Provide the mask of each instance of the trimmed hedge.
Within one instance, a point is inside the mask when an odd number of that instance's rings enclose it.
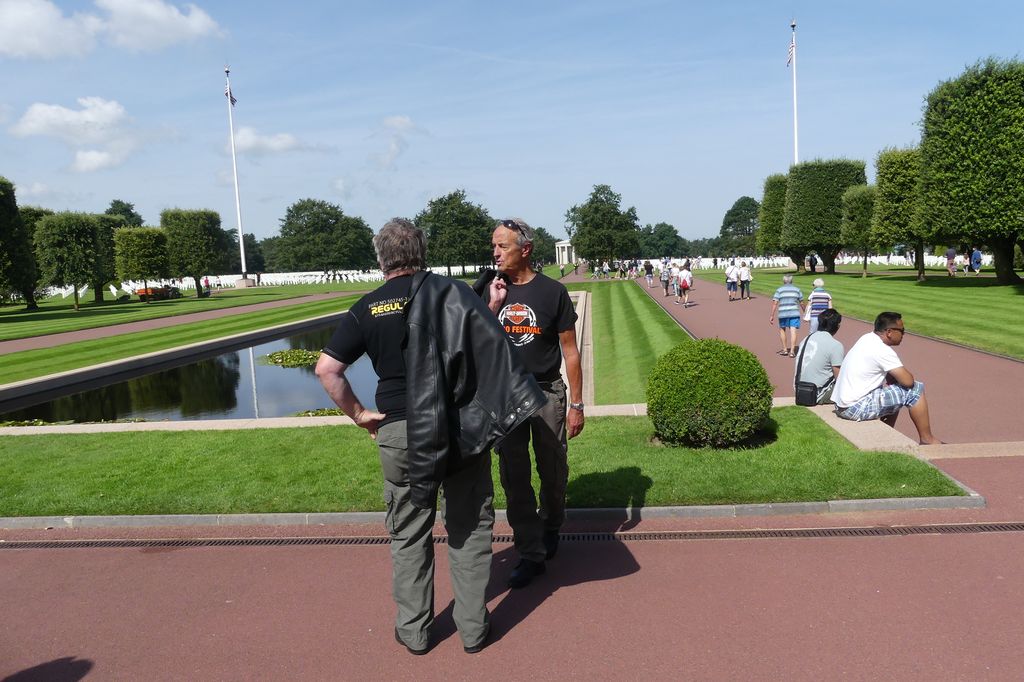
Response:
[[[790,168],[786,197],[783,226],[780,242],[784,250],[816,251],[829,272],[834,272],[834,257],[843,246],[841,235],[842,195],[849,186],[866,184],[865,162],[843,159],[818,160],[797,164]]]
[[[777,253],[781,250],[780,241],[784,216],[786,192],[788,177],[783,174],[772,174],[765,179],[763,195],[759,210],[759,227],[756,234],[756,248],[759,254],[772,254]]]
[[[649,377],[647,392],[648,415],[654,426],[657,437],[667,444],[723,447],[736,444],[754,435],[767,423],[772,403],[773,388],[766,372],[754,354],[741,347],[716,339],[704,339],[678,345],[659,358]]]

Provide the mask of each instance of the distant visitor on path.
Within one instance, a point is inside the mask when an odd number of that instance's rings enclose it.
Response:
[[[740,269],[735,265],[735,260],[730,260],[729,265],[727,266],[725,271],[726,285],[729,301],[738,300],[737,294],[739,278],[739,273]]]
[[[520,560],[508,579],[509,588],[521,588],[546,571],[545,561],[555,557],[565,516],[565,498],[568,479],[567,440],[576,437],[584,429],[584,412],[582,371],[575,329],[577,315],[564,285],[535,272],[530,265],[535,231],[521,219],[507,219],[497,223],[492,236],[493,258],[502,277],[495,277],[484,294],[489,307],[505,330],[520,359],[539,384],[547,399],[542,409],[519,426],[497,446],[500,476],[507,500],[507,517]],[[530,449],[531,439],[540,483],[539,505],[533,488]],[[563,357],[568,383],[568,405],[565,385],[560,373]]]
[[[799,288],[792,284],[793,278],[792,274],[783,275],[783,284],[773,293],[769,324],[773,324],[777,313],[778,319],[779,335],[782,347],[777,355],[795,357],[797,331],[800,327],[801,316],[804,310],[804,300],[802,292]]]
[[[689,307],[689,298],[690,292],[693,287],[693,278],[688,259],[681,268],[677,277],[677,292],[675,304],[682,302],[684,308]]]
[[[950,246],[945,252],[947,273],[951,277],[955,277],[956,273],[956,262],[957,253],[955,247]]]
[[[837,310],[827,309],[818,316],[818,330],[804,339],[797,353],[797,361],[794,365],[794,381],[812,382],[818,387],[816,404],[824,404],[830,402],[836,378],[843,363],[844,355],[843,345],[834,338],[843,319]]]
[[[832,396],[838,417],[854,421],[879,420],[894,427],[900,410],[906,406],[919,435],[919,442],[924,445],[942,443],[932,434],[927,402],[924,393],[924,384],[916,379],[903,365],[894,349],[902,343],[906,330],[901,314],[894,312],[883,312],[878,315],[874,323],[874,331],[863,335],[848,352],[840,370]]]
[[[740,300],[750,300],[750,283],[752,279],[752,275],[751,270],[746,261],[741,261],[738,274]]]
[[[979,248],[975,245],[970,257],[971,267],[974,272],[975,276],[980,275],[982,264],[982,254]]]
[[[649,288],[653,288],[653,273],[654,267],[650,260],[646,260],[643,266],[648,287]]]
[[[391,540],[393,598],[398,606],[393,637],[412,654],[424,654],[430,649],[430,630],[434,617],[434,527],[438,489],[444,490],[442,505],[454,598],[453,617],[467,654],[483,650],[491,628],[485,594],[490,577],[494,515],[490,447],[540,408],[545,396],[516,356],[499,324],[477,295],[463,283],[426,272],[426,236],[408,220],[396,217],[384,225],[372,241],[385,283],[356,302],[342,319],[316,365],[316,374],[332,400],[377,442],[384,481],[386,524]],[[364,353],[368,355],[378,376],[376,411],[365,408],[346,379],[345,371]]]

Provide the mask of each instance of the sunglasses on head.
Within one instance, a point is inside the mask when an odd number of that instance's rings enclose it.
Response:
[[[518,231],[522,233],[523,229],[520,224],[513,220],[503,220],[501,223],[502,226],[506,228],[511,229]]]

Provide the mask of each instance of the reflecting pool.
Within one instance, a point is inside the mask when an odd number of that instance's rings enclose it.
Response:
[[[0,421],[40,419],[49,422],[86,422],[107,420],[142,419],[149,421],[264,418],[290,416],[300,411],[336,407],[320,386],[312,367],[288,368],[264,364],[259,358],[275,351],[293,349],[320,350],[329,340],[334,329],[332,325],[292,335],[284,338],[141,376],[118,383],[66,396],[16,411],[0,414]],[[364,406],[375,408],[374,395],[378,379],[368,359],[365,355],[345,373]]]

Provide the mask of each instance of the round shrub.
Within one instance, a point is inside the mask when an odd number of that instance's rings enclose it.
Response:
[[[722,447],[734,444],[753,436],[767,421],[772,403],[773,388],[766,372],[754,354],[741,347],[716,339],[703,339],[678,345],[659,358],[649,377],[647,391],[647,409],[657,437],[667,444]]]

